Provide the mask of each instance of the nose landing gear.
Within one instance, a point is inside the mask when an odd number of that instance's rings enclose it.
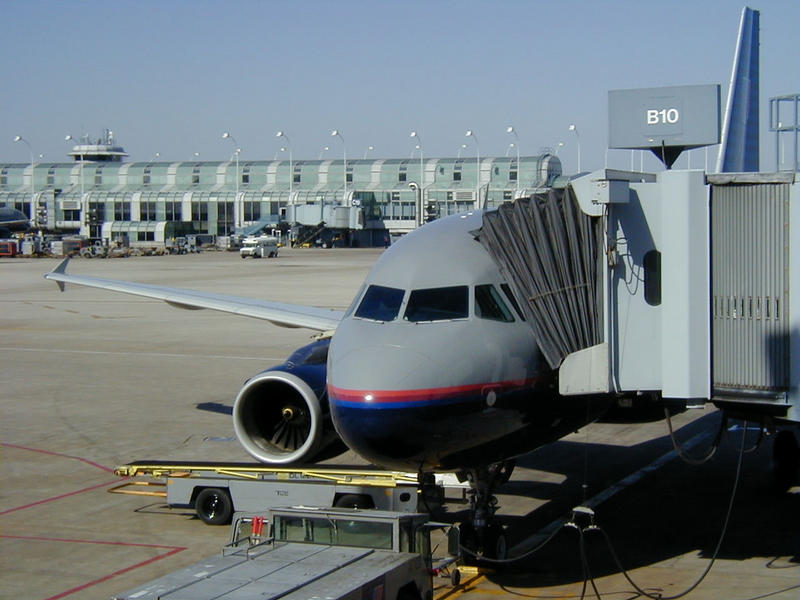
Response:
[[[496,520],[497,498],[493,495],[496,488],[508,481],[514,468],[514,461],[511,460],[465,471],[459,475],[469,482],[470,520],[460,525],[462,546],[477,559],[486,558],[501,560],[507,558],[507,540],[501,524]]]

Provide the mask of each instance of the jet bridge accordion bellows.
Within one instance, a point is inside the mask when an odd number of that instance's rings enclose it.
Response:
[[[504,204],[495,211],[485,213],[478,238],[497,264],[521,302],[528,323],[532,329],[540,349],[551,367],[556,369],[568,354],[602,342],[602,308],[601,271],[603,263],[602,218],[588,216],[581,211],[571,187],[562,190],[553,190]]]

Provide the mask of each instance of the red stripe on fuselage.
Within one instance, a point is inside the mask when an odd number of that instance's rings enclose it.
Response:
[[[515,380],[445,387],[408,390],[352,390],[342,388],[328,384],[329,397],[344,402],[371,404],[378,404],[428,402],[478,394],[486,390],[492,390],[503,392],[514,389],[531,388],[537,383],[541,381],[541,377]]]

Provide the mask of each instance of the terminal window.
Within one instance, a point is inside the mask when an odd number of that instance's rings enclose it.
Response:
[[[114,202],[114,219],[117,221],[131,221],[131,202]]]

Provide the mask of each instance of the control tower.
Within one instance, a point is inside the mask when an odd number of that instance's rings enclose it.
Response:
[[[128,155],[121,146],[116,145],[113,131],[104,128],[102,137],[93,140],[87,135],[82,136],[79,144],[75,145],[68,154],[73,157],[75,161],[88,162],[108,162],[117,163],[122,162],[123,157],[127,157]]]

